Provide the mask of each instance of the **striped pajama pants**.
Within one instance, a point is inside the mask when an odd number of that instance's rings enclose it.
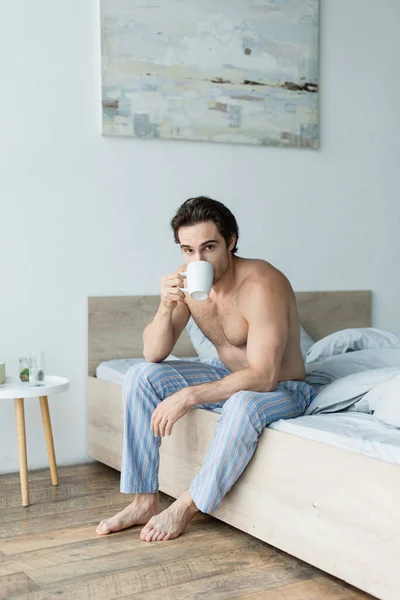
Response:
[[[226,493],[230,490],[249,462],[256,448],[261,431],[275,420],[298,417],[303,414],[315,395],[315,389],[304,381],[285,381],[279,383],[275,391],[262,393],[243,391],[235,393],[227,401],[211,404],[201,404],[194,407],[209,410],[220,409],[221,416],[217,424],[215,434],[200,472],[191,483],[189,492],[198,509],[207,514],[217,509]],[[150,428],[152,414],[160,402],[182,388],[218,380],[231,373],[219,359],[213,359],[209,363],[186,361],[170,361],[158,363],[138,363],[129,369],[125,379],[123,389],[124,415],[124,436],[120,491],[129,494],[158,493],[159,450],[162,438],[154,435]]]

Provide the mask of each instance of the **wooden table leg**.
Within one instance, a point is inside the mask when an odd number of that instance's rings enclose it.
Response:
[[[40,396],[40,404],[45,437],[49,461],[52,483],[54,486],[58,485],[58,475],[55,454],[52,431],[49,408],[48,404],[48,400],[47,396]]]
[[[15,405],[17,438],[20,473],[20,479],[22,499],[22,506],[29,506],[29,494],[28,477],[27,454],[24,406],[24,398],[18,398],[14,400]]]

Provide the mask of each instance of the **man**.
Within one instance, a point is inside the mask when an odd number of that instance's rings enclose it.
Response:
[[[171,222],[176,242],[180,245],[186,263],[174,273],[163,277],[161,284],[161,301],[156,315],[144,330],[144,355],[148,362],[139,363],[130,369],[125,379],[123,392],[125,413],[123,458],[121,473],[121,492],[135,494],[134,501],[117,515],[101,522],[96,530],[98,534],[105,534],[138,524],[145,524],[139,537],[146,541],[159,541],[177,538],[198,510],[209,513],[215,510],[248,464],[256,448],[259,435],[273,421],[302,415],[315,395],[315,390],[304,381],[305,369],[300,347],[299,323],[295,296],[288,279],[267,261],[237,257],[238,227],[232,212],[221,203],[206,197],[188,199],[179,209]],[[222,408],[222,413],[202,469],[186,491],[163,512],[158,497],[158,469],[161,438],[171,434],[174,424],[194,406],[206,409]],[[170,353],[191,315],[207,338],[214,343],[219,356],[208,364],[185,361],[164,361]],[[193,300],[178,288],[184,286],[181,274],[188,263],[195,260],[209,261],[214,267],[213,285],[208,298],[202,301]]]

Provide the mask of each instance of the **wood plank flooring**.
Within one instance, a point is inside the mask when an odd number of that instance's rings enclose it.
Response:
[[[109,600],[118,598],[152,600],[225,600],[232,599],[263,600],[366,600],[372,597],[272,547],[207,515],[198,514],[181,537],[168,542],[146,543],[139,540],[140,526],[106,536],[98,536],[94,530],[101,519],[114,514],[130,502],[132,497],[119,494],[119,473],[99,463],[59,468],[59,487],[52,487],[48,469],[29,472],[31,506],[21,507],[19,473],[0,475],[0,599],[48,600],[62,597],[68,600]],[[162,502],[166,507],[172,502],[171,498],[162,495]]]

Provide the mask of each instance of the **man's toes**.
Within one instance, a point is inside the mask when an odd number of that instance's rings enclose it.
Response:
[[[141,540],[146,541],[150,541],[150,538],[154,532],[155,531],[152,525],[146,525],[143,529],[140,536]]]
[[[145,541],[149,542],[152,541],[153,534],[157,531],[155,529],[151,528],[149,532],[145,535]]]
[[[159,534],[159,530],[158,529],[154,529],[148,534],[147,539],[147,541],[151,541],[149,542],[155,541]]]
[[[156,541],[160,533],[161,532],[157,529],[154,529],[152,534],[151,535],[150,541]]]
[[[153,528],[151,525],[147,524],[142,530],[140,534],[140,539],[143,541],[145,541],[148,534]]]
[[[156,541],[161,541],[166,537],[167,533],[161,531],[156,539]]]
[[[111,528],[108,526],[106,521],[104,520],[102,521],[101,521],[96,530],[96,534],[97,533],[101,535],[107,534],[111,532]]]

